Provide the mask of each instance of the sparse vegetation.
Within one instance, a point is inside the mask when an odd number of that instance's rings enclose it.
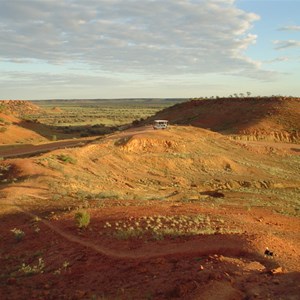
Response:
[[[14,300],[20,295],[34,299],[56,299],[60,297],[82,299],[166,299],[205,298],[209,286],[213,291],[228,285],[230,295],[255,298],[251,293],[255,282],[261,282],[258,288],[259,298],[273,298],[294,288],[290,283],[296,281],[300,266],[297,255],[299,248],[296,242],[299,224],[299,145],[285,145],[286,153],[279,153],[280,145],[274,145],[272,152],[264,152],[264,147],[250,147],[250,143],[237,142],[216,133],[192,126],[174,126],[162,132],[140,128],[97,139],[80,148],[56,150],[47,154],[15,159],[6,159],[0,162],[0,181],[5,180],[0,189],[1,207],[1,219],[6,226],[0,227],[0,282],[0,293]],[[279,276],[268,276],[269,266],[279,262],[289,271]],[[263,248],[266,244],[275,254],[274,259],[266,261],[263,256]],[[243,98],[231,99],[239,104],[252,101],[249,93],[244,93]],[[95,127],[87,125],[84,135],[92,129],[94,134],[108,127],[100,125]],[[20,243],[14,242],[14,237],[25,230],[26,240]],[[199,103],[189,102],[191,121],[195,120],[193,115]],[[208,102],[225,100],[216,96]],[[165,147],[164,143],[176,144],[176,147]],[[291,299],[297,297],[298,291],[289,295]],[[223,122],[226,128],[235,124]],[[61,130],[74,130],[62,126]],[[19,183],[13,183],[16,177]],[[140,119],[137,124],[145,122]],[[37,214],[41,217],[31,217]]]
[[[49,161],[48,164],[49,168],[50,168],[57,171],[63,172],[64,170],[64,166],[54,161]]]
[[[70,263],[68,261],[64,261],[61,267],[54,271],[53,273],[56,275],[60,275],[62,271],[68,270],[66,269],[69,267]]]
[[[100,194],[95,195],[96,198],[101,199],[119,199],[120,197],[120,196],[119,192],[113,191],[104,191],[102,192],[98,193]]]
[[[49,125],[56,126],[61,129],[66,133],[77,133],[83,136],[105,134],[111,132],[112,127],[131,123],[134,121],[139,123],[148,117],[154,114],[158,111],[173,104],[184,101],[184,99],[168,99],[167,101],[164,99],[116,99],[114,100],[85,100],[49,101],[45,100],[38,103],[38,105],[47,110],[47,114],[33,114],[30,118],[37,119],[42,123]],[[54,106],[58,109],[53,110]]]
[[[26,275],[32,275],[42,273],[44,272],[45,264],[43,258],[39,258],[38,261],[39,262],[35,265],[26,265],[24,262],[19,270],[19,271],[25,274]]]
[[[104,224],[104,228],[109,230],[116,238],[121,239],[149,237],[156,239],[162,239],[166,236],[176,237],[183,236],[202,235],[200,234],[208,235],[218,233],[238,233],[241,231],[237,229],[226,229],[224,220],[219,218],[212,220],[209,216],[201,215],[187,216],[181,215],[179,216],[156,216],[136,218],[130,218],[127,220],[123,220],[112,222],[107,222]]]
[[[0,133],[3,133],[7,131],[9,129],[7,127],[1,126],[0,129]]]
[[[20,229],[15,228],[10,231],[14,234],[14,236],[16,241],[18,242],[22,241],[25,236],[25,232]]]
[[[77,163],[77,160],[69,155],[65,154],[62,154],[57,156],[58,160],[59,160],[66,163],[75,164]]]
[[[82,210],[75,213],[75,221],[78,228],[82,229],[87,228],[90,222],[90,214],[86,211]]]

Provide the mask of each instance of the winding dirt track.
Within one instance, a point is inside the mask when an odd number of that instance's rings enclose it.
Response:
[[[66,232],[45,219],[41,219],[41,222],[50,229],[68,241],[90,249],[101,255],[116,259],[149,259],[177,255],[197,255],[201,256],[208,255],[223,255],[235,257],[245,257],[254,261],[258,261],[268,268],[273,268],[277,266],[277,263],[268,261],[256,252],[245,239],[238,235],[225,236],[211,235],[200,237],[196,240],[192,240],[184,242],[172,243],[166,244],[159,247],[154,247],[145,245],[138,249],[133,249],[128,251],[124,250],[116,250],[84,240],[76,236]],[[38,216],[30,212],[23,209],[18,204],[13,205],[21,212],[33,218]]]
[[[82,138],[74,140],[75,139],[48,143],[37,145],[17,145],[19,146],[12,145],[4,145],[2,150],[0,145],[0,157],[5,158],[12,158],[24,156],[30,156],[58,149],[75,147],[84,145],[90,142],[98,140],[108,136],[100,136],[102,137],[97,136],[97,137]],[[118,137],[122,137],[133,134],[140,133],[152,130],[152,126],[144,126],[144,127],[128,129],[128,130],[117,133],[113,133],[112,135],[114,138]]]

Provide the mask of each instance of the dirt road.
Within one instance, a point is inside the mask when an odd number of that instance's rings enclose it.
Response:
[[[67,148],[85,145],[85,144],[94,140],[98,140],[100,137],[88,137],[90,138],[85,138],[60,141],[37,145],[23,145],[17,146],[13,145],[10,149],[9,145],[5,145],[2,150],[0,146],[0,157],[5,158],[11,158],[23,156],[29,156],[41,153],[63,148]],[[264,147],[275,148],[279,149],[286,150],[294,154],[300,153],[300,144],[282,143],[275,142],[255,141],[239,141],[239,143],[259,148]],[[136,134],[148,132],[153,130],[152,126],[144,126],[136,128],[131,128],[121,132],[117,133],[113,133],[114,138],[119,137],[123,137]]]
[[[99,136],[93,137],[68,140],[53,142],[36,145],[32,145],[28,144],[24,145],[10,145],[0,146],[0,157],[5,158],[13,158],[23,156],[29,156],[58,149],[82,146],[86,144],[95,140],[99,140]],[[117,133],[117,136],[122,137],[130,134],[130,135],[144,132],[150,130],[154,130],[149,126],[145,126],[143,127],[135,128],[124,131]],[[116,136],[116,134],[113,135]]]
[[[0,147],[0,157],[5,158],[11,158],[23,156],[28,156],[57,149],[64,148],[74,147],[86,144],[86,143],[91,141],[95,139],[95,137],[91,138],[87,138],[72,140],[68,140],[48,143],[44,144],[36,145],[22,145],[18,146],[12,145],[10,148],[9,145],[5,145],[4,147]]]

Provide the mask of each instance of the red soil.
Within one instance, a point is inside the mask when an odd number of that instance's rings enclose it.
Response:
[[[266,139],[284,142],[295,142],[300,140],[300,98],[275,97],[256,98],[226,98],[203,100],[194,100],[174,105],[173,107],[167,108],[159,112],[153,117],[149,118],[147,122],[157,119],[166,119],[175,124],[191,125],[208,129],[227,134],[237,134],[257,137],[254,139]]]
[[[299,151],[294,151],[299,145],[264,144],[233,141],[217,133],[191,127],[172,127],[167,131],[154,131],[149,128],[142,128],[112,135],[88,145],[72,149],[57,150],[35,157],[23,159],[8,159],[1,162],[0,207],[0,263],[2,267],[0,275],[0,292],[2,299],[237,299],[298,299],[300,274],[299,195],[300,182],[299,173]],[[164,223],[168,217],[174,218],[202,216],[205,221],[199,223],[197,229],[204,231],[193,236],[184,234],[157,236],[145,229],[144,218],[161,216]],[[79,209],[85,209],[90,213],[91,222],[86,229],[77,229],[73,214]],[[117,226],[123,225],[145,230],[143,234],[135,236],[117,235]],[[25,232],[24,238],[18,242],[11,231],[14,227]],[[29,275],[22,266],[38,266],[39,258],[44,262]],[[266,247],[275,252],[273,258],[263,256]],[[71,158],[76,162],[67,162],[60,159],[61,155]],[[188,230],[195,225],[186,222]],[[176,230],[180,230],[178,223],[174,223]]]

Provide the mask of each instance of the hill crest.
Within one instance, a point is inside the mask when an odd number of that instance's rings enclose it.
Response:
[[[25,116],[23,115],[30,114],[40,112],[43,110],[38,106],[29,101],[21,100],[0,100],[0,112],[2,112],[8,115],[12,114],[12,115],[20,117],[21,116]]]
[[[236,135],[236,138],[242,138],[243,135],[257,137],[253,139],[267,139],[290,142],[295,142],[300,140],[300,98],[284,97],[249,97],[247,98],[230,98],[208,99],[192,100],[169,107],[159,112],[154,116],[147,119],[148,123],[156,119],[168,119],[171,124],[186,125],[191,125],[230,135]]]

